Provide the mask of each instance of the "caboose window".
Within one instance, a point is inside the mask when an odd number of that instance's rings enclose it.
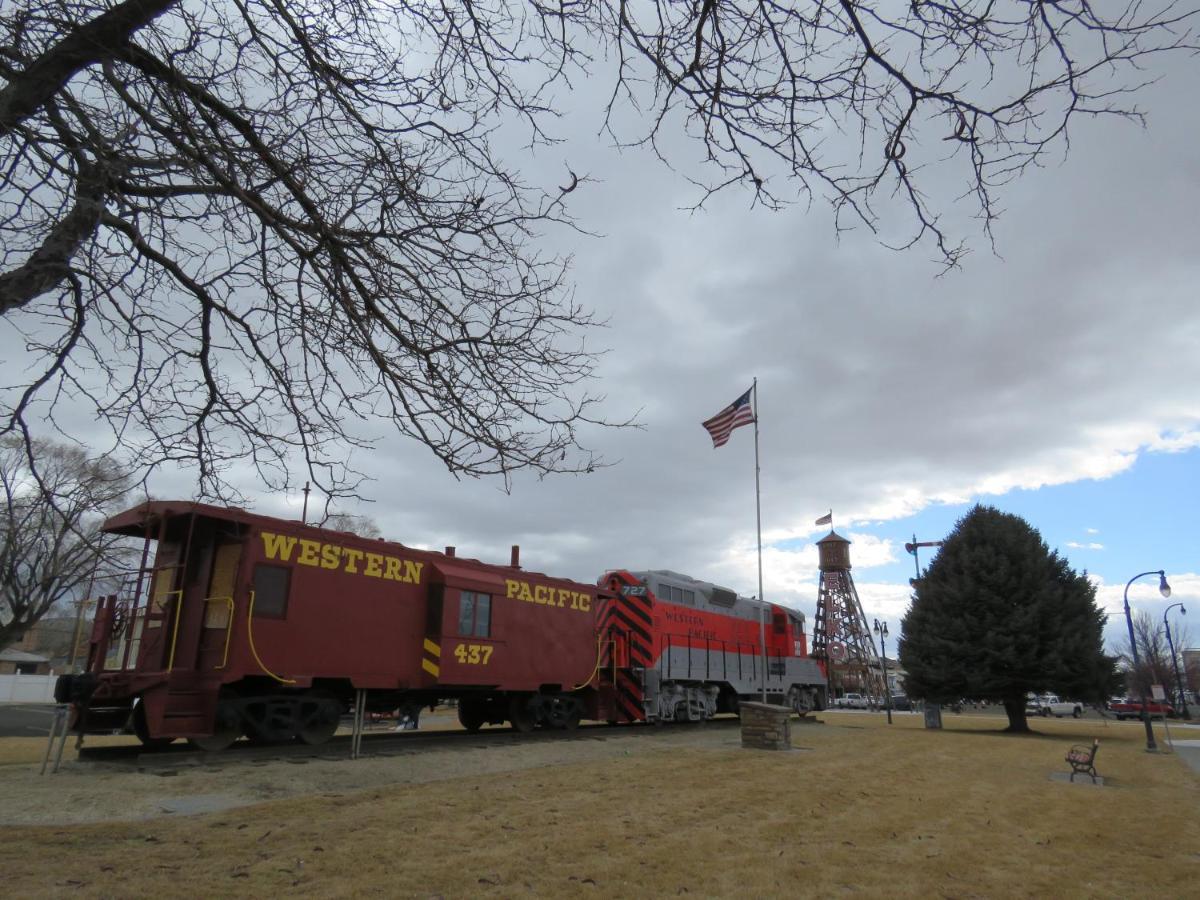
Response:
[[[285,619],[290,583],[290,568],[261,564],[257,564],[254,571],[253,588],[255,593],[254,606],[254,617]]]
[[[458,631],[460,636],[490,637],[490,595],[463,590],[460,594],[460,610]]]

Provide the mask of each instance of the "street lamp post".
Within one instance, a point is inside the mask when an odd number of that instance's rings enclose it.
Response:
[[[1171,655],[1181,707],[1181,716],[1185,719],[1191,718],[1187,705],[1183,682],[1180,673],[1177,657],[1174,649],[1167,615],[1172,608],[1179,606],[1182,615],[1186,615],[1186,609],[1182,603],[1175,603],[1168,606],[1164,611],[1163,619],[1169,648]]]
[[[887,716],[888,724],[892,724],[892,714],[891,693],[887,675],[886,650],[886,639],[888,635],[888,629],[886,621],[881,624],[877,618],[874,622],[874,632],[880,637],[881,655],[881,663],[883,675]]]
[[[1171,594],[1171,589],[1166,579],[1164,570],[1152,570],[1137,574],[1127,582],[1124,593],[1124,611],[1127,622],[1132,656],[1134,678],[1138,679],[1140,664],[1136,641],[1128,598],[1129,587],[1138,579],[1148,575],[1158,574],[1160,578],[1159,590],[1163,597],[1169,598]],[[1146,746],[1147,752],[1157,752],[1157,746],[1154,736],[1148,709],[1149,703],[1144,687],[1140,687],[1142,720],[1145,728],[1147,741]]]

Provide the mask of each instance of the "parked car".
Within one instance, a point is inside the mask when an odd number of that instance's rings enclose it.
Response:
[[[865,709],[869,708],[869,699],[864,695],[859,693],[849,692],[840,697],[836,698],[833,703],[834,708]]]
[[[1083,711],[1082,704],[1076,701],[1061,700],[1056,694],[1043,694],[1038,696],[1028,695],[1026,703],[1026,715],[1054,716],[1059,718],[1069,715],[1075,718],[1081,718]]]
[[[1124,698],[1121,702],[1109,702],[1108,707],[1120,721],[1129,718],[1139,718],[1142,714],[1142,703],[1140,698]],[[1151,716],[1161,716],[1176,717],[1176,711],[1171,704],[1150,699],[1145,707]]]
[[[913,707],[910,699],[906,694],[891,694],[891,709],[902,711],[911,711]]]

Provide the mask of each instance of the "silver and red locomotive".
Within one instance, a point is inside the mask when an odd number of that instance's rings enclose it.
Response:
[[[190,502],[151,501],[109,519],[104,530],[144,540],[141,568],[127,595],[101,598],[92,628],[86,672],[60,678],[55,699],[72,705],[71,730],[83,734],[129,729],[150,746],[183,737],[208,750],[221,749],[240,737],[319,743],[331,737],[358,691],[372,709],[387,710],[456,701],[460,722],[468,729],[506,722],[520,732],[539,726],[572,729],[584,718],[602,721],[701,721],[763,695],[801,711],[825,705],[826,680],[819,663],[808,658],[802,617],[782,607],[738,597],[726,589],[665,571],[606,573],[596,586],[522,570],[515,547],[509,565],[496,565],[369,538],[232,509]],[[766,666],[759,634],[765,628]]]

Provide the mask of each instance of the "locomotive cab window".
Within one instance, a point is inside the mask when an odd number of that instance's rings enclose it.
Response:
[[[254,617],[282,619],[286,617],[290,580],[290,568],[263,564],[255,565],[253,580],[254,600]]]
[[[659,590],[657,595],[661,600],[683,605],[696,606],[695,591],[668,584],[664,582],[660,584]]]
[[[461,590],[460,597],[458,632],[460,636],[475,637],[490,637],[491,632],[490,628],[491,596],[487,594]]]

